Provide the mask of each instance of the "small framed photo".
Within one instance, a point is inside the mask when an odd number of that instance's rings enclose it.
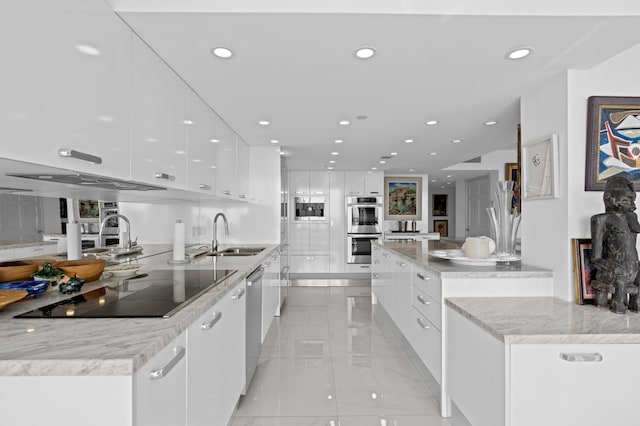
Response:
[[[505,180],[510,180],[515,182],[514,187],[511,209],[512,213],[521,211],[521,203],[520,201],[521,197],[521,193],[520,189],[521,185],[520,180],[520,171],[517,163],[505,163]]]
[[[448,214],[447,212],[448,194],[432,194],[432,216],[447,216]]]
[[[611,97],[591,96],[588,100],[587,123],[587,137],[585,187],[585,191],[604,191],[608,178],[621,174],[632,182],[636,191],[640,191],[640,135],[638,131],[638,112],[640,108],[640,97]]]
[[[576,296],[576,303],[581,305],[586,304],[594,304],[595,300],[595,291],[591,286],[591,280],[594,278],[595,270],[591,265],[592,242],[590,238],[578,238],[572,240],[573,269],[574,273],[574,281]]]
[[[552,134],[547,137],[522,147],[523,184],[522,191],[523,199],[529,200],[540,199],[559,198],[558,181],[558,141],[557,134]]]
[[[447,237],[448,235],[448,221],[446,220],[433,220],[434,226],[433,228],[435,232],[439,233],[441,237]]]

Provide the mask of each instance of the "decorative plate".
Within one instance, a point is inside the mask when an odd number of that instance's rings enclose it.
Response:
[[[27,297],[33,296],[37,296],[41,294],[46,291],[49,284],[48,280],[27,280],[23,281],[17,281],[2,283],[0,285],[0,290],[4,290],[13,289],[23,290],[27,291]]]
[[[113,277],[123,277],[135,275],[142,265],[130,264],[121,264],[115,265],[105,267],[104,271],[111,273]]]

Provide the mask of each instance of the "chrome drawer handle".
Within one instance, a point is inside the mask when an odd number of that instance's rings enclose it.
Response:
[[[227,195],[232,195],[231,191],[226,190],[222,192],[224,193],[222,194]]]
[[[418,278],[422,279],[422,280],[426,281],[430,280],[430,277],[421,272],[420,272],[416,274]]]
[[[424,322],[422,318],[418,318],[417,321],[417,322],[421,328],[423,328],[424,330],[428,330],[431,328],[428,325],[424,324]]]
[[[216,311],[218,312],[214,312],[213,317],[213,318],[210,322],[201,324],[200,328],[202,329],[200,330],[208,330],[214,327],[216,324],[222,317],[222,312]]]
[[[160,379],[166,376],[178,363],[184,356],[186,351],[184,347],[178,346],[173,349],[175,354],[173,358],[163,367],[158,369],[152,370],[149,375],[150,380],[155,380]]]
[[[199,188],[203,190],[210,190],[213,188],[209,185],[205,184],[199,184]]]
[[[58,150],[59,156],[64,157],[68,157],[77,159],[89,162],[96,164],[102,164],[102,157],[95,156],[90,154],[77,151],[70,149],[62,148]]]
[[[305,256],[305,260],[314,260],[314,257],[312,256]]]
[[[425,299],[422,295],[418,295],[416,299],[424,305],[430,305],[430,302]]]
[[[244,199],[246,198],[246,195],[245,194],[241,194],[240,193],[239,198]]]
[[[603,360],[603,356],[598,353],[587,354],[573,353],[560,353],[560,357],[564,360],[570,362],[600,362]]]
[[[230,298],[233,300],[239,300],[244,294],[246,289],[242,288],[238,290],[239,291]]]
[[[156,178],[163,179],[171,181],[175,180],[175,176],[166,173],[160,172],[156,172],[155,175]]]
[[[402,267],[406,267],[407,266],[406,263],[405,263],[401,261],[397,261],[397,264]]]

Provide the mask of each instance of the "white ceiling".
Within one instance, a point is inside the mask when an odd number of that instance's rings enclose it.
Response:
[[[452,173],[440,169],[498,149],[515,149],[520,95],[567,69],[581,70],[589,68],[640,42],[640,4],[637,0],[579,1],[540,0],[524,7],[510,0],[429,2],[349,1],[307,1],[301,6],[295,1],[106,0],[127,22],[250,146],[268,145],[270,139],[279,139],[290,169],[322,169],[336,159],[335,170],[369,169],[375,167],[388,173],[427,173],[438,178]],[[505,59],[506,52],[521,46],[533,47],[535,53],[519,62]],[[374,46],[378,54],[367,62],[354,58],[354,50],[361,46]],[[210,55],[210,48],[223,45],[235,51],[233,59],[221,60]],[[397,151],[397,156],[380,165],[380,157]],[[257,124],[262,118],[272,122],[268,128]],[[482,123],[493,119],[499,124],[489,127]],[[436,126],[424,125],[427,120],[439,120]],[[351,121],[349,126],[337,125],[343,119]],[[452,144],[451,139],[462,139],[462,143]],[[345,140],[341,145],[334,144],[335,139]],[[409,144],[402,142],[409,138],[416,142]]]

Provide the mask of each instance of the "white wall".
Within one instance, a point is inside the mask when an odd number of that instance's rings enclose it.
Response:
[[[522,140],[524,145],[551,133],[559,133],[560,198],[551,200],[523,201],[522,248],[524,262],[554,270],[555,277],[555,296],[570,301],[575,300],[570,239],[590,237],[589,220],[592,215],[604,212],[601,192],[584,192],[585,169],[587,102],[588,96],[640,96],[640,86],[634,83],[637,79],[637,67],[640,63],[640,44],[607,61],[587,71],[569,71],[543,86],[535,89],[523,96],[521,105],[522,123]]]

